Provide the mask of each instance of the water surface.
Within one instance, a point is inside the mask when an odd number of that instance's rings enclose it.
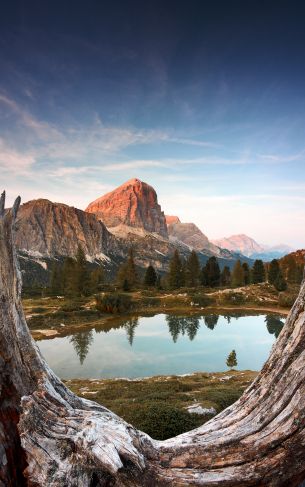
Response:
[[[151,317],[134,317],[115,321],[112,327],[108,324],[104,328],[100,326],[65,337],[42,340],[38,342],[43,355],[56,374],[63,378],[88,378],[143,377],[155,375],[185,374],[200,371],[214,372],[226,370],[226,357],[235,348],[238,361],[237,369],[246,369],[259,370],[267,358],[271,348],[285,321],[274,315],[240,316],[207,315],[203,316],[180,316],[159,314]]]

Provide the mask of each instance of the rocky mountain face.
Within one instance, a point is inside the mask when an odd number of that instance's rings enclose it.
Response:
[[[175,216],[165,215],[166,220],[166,224],[169,225],[176,223],[181,223],[181,222],[178,216]]]
[[[212,250],[215,246],[209,242],[209,240],[197,226],[193,223],[181,223],[180,220],[168,224],[168,233],[171,239],[179,240],[193,249],[199,251],[204,249],[208,250]]]
[[[155,190],[148,184],[137,179],[131,179],[113,191],[99,198],[88,205],[85,212],[92,213],[110,229],[122,225],[138,228],[142,228],[152,233],[156,233],[166,238],[168,237],[166,222],[164,214],[158,202]]]
[[[259,253],[264,251],[264,248],[253,239],[244,234],[238,234],[227,238],[223,238],[218,240],[211,240],[214,244],[222,248],[233,252],[240,253],[248,257],[249,257],[255,253]]]
[[[102,260],[107,259],[109,254],[120,252],[120,246],[116,238],[110,233],[102,222],[98,221],[94,215],[64,204],[56,203],[43,199],[38,199],[26,203],[21,206],[18,213],[16,240],[17,248],[21,251],[30,255],[39,257],[70,256],[74,256],[80,243],[89,260],[96,259]]]
[[[284,244],[276,246],[269,246],[262,244],[257,243],[254,239],[244,234],[240,234],[229,237],[217,240],[212,240],[213,243],[223,249],[227,249],[233,252],[239,253],[252,259],[261,259],[265,261],[269,261],[275,258],[279,258],[294,250],[292,248]]]
[[[151,264],[162,273],[167,271],[170,259],[176,248],[185,259],[192,249],[197,250],[200,263],[204,264],[211,255],[216,255],[222,268],[225,264],[232,267],[237,257],[228,250],[221,249],[212,243],[208,239],[194,223],[182,223],[177,216],[165,217],[158,202],[155,190],[150,186],[137,179],[133,179],[90,204],[85,211],[63,204],[41,199],[30,201],[21,206],[18,215],[16,241],[25,282],[39,282],[47,285],[53,259],[61,259],[65,256],[75,256],[80,243],[89,261],[96,265],[102,265],[111,275],[115,274],[118,266],[127,256],[129,248],[133,247],[136,264],[144,268]]]

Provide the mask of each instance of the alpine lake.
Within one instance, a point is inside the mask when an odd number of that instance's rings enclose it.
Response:
[[[56,374],[63,379],[72,379],[139,378],[163,375],[179,375],[190,374],[201,371],[212,372],[219,372],[227,370],[226,359],[232,350],[236,351],[238,365],[234,368],[238,370],[260,370],[269,355],[272,346],[284,325],[284,318],[275,314],[267,314],[247,315],[235,312],[229,315],[221,314],[191,315],[157,314],[153,316],[138,316],[132,315],[114,319],[106,324],[101,324],[87,330],[78,331],[67,336],[41,340],[37,342],[42,354]]]

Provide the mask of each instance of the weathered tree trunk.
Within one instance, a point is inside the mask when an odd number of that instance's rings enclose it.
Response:
[[[298,486],[305,477],[305,282],[303,282],[299,296],[273,349],[269,358],[258,377],[237,402],[200,428],[163,442],[156,441],[131,426],[111,412],[95,403],[79,398],[66,388],[47,366],[30,335],[23,312],[20,297],[20,275],[14,247],[14,223],[20,200],[17,200],[12,210],[4,211],[4,194],[0,206],[0,430],[0,487],[25,485],[46,487],[127,486],[273,486]]]

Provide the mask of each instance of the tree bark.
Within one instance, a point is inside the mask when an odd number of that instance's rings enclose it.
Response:
[[[0,199],[0,470],[0,486],[82,487],[107,486],[237,486],[268,486],[272,487],[299,486],[305,476],[305,281],[283,329],[272,350],[268,360],[257,378],[236,403],[198,429],[162,442],[151,439],[102,406],[74,395],[54,374],[43,359],[29,332],[21,304],[21,279],[14,244],[14,226],[20,200],[16,200],[14,207],[8,211],[4,210],[5,194]]]

